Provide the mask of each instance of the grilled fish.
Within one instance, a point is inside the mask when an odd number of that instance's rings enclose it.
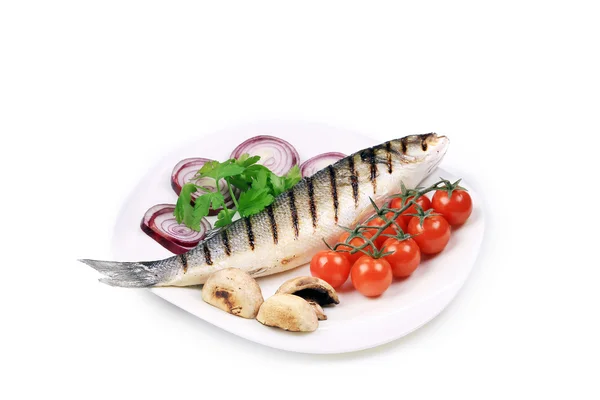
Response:
[[[371,198],[378,206],[383,205],[389,196],[400,191],[402,181],[407,188],[414,188],[432,173],[445,155],[449,142],[447,138],[433,133],[424,135],[412,135],[363,150],[349,156],[301,181],[291,189],[277,197],[271,205],[261,212],[248,218],[239,219],[226,228],[214,232],[190,252],[157,261],[123,262],[88,260],[80,260],[106,276],[99,281],[114,286],[133,287],[189,286],[202,284],[216,271],[230,267],[243,269],[255,278],[279,273],[306,264],[316,252],[326,248],[323,239],[334,244],[344,230],[340,226],[353,227],[372,212]]]

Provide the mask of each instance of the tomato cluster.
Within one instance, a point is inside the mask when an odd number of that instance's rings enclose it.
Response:
[[[336,250],[327,250],[317,253],[312,259],[310,266],[311,274],[328,282],[335,288],[342,287],[350,276],[353,287],[366,297],[378,297],[388,290],[394,278],[401,279],[411,276],[420,264],[422,255],[434,255],[443,251],[449,242],[451,235],[451,226],[455,227],[464,224],[471,215],[473,207],[470,195],[456,184],[452,185],[448,183],[446,187],[436,190],[431,200],[423,194],[414,201],[414,196],[407,196],[405,191],[389,203],[388,211],[363,222],[359,235],[346,232],[340,238]],[[407,208],[392,223],[388,222],[403,208]],[[380,234],[379,231],[385,224],[389,225]],[[357,248],[363,248],[353,254],[349,252]],[[406,207],[412,201],[417,204]]]

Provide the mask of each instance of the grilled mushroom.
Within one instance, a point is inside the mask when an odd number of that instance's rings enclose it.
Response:
[[[339,304],[339,298],[334,288],[324,280],[314,277],[298,277],[287,281],[278,289],[277,294],[293,294],[308,300],[312,300],[322,306],[325,306],[333,304]]]
[[[318,327],[318,319],[314,310],[307,301],[300,297],[294,295],[284,294],[276,294],[265,301],[261,307],[257,317],[257,320],[264,325],[274,327],[280,328],[287,331],[298,332],[314,332]]]
[[[205,302],[231,314],[248,319],[254,319],[264,301],[261,290],[257,282],[248,273],[236,268],[228,268],[214,273],[206,282],[202,290],[202,298]]]
[[[309,302],[314,309],[320,321],[327,319],[322,307],[333,304],[339,304],[339,298],[334,288],[325,281],[315,277],[299,277],[290,280],[284,283],[277,292],[279,294],[292,294],[303,298]]]
[[[328,318],[323,309],[317,302],[311,300],[307,302],[313,307],[313,308],[319,320],[327,320]]]

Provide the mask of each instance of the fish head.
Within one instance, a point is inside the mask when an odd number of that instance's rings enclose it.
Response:
[[[449,139],[444,136],[438,135],[434,133],[429,134],[411,135],[392,141],[392,147],[395,151],[397,164],[402,164],[402,168],[411,172],[404,183],[409,188],[414,187],[427,177],[438,167],[445,155],[449,146]]]
[[[441,159],[445,155],[450,141],[444,136],[440,136],[434,133],[428,133],[430,134],[412,135],[396,140],[398,149],[404,162],[425,163]]]

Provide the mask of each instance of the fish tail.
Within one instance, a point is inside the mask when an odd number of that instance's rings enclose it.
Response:
[[[81,259],[79,261],[93,268],[105,276],[99,281],[112,286],[134,288],[142,288],[155,286],[163,281],[166,275],[165,263],[157,262],[121,262]]]

